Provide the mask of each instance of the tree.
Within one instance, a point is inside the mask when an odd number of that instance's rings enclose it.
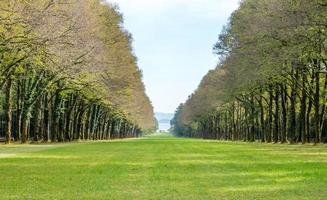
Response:
[[[16,141],[20,140],[24,143],[31,140],[60,142],[84,139],[106,139],[132,137],[139,137],[141,132],[152,131],[154,127],[153,107],[145,92],[141,72],[137,66],[136,58],[131,47],[132,37],[122,26],[122,16],[115,7],[99,0],[83,1],[72,0],[66,1],[40,0],[32,1],[11,0],[7,2],[0,1],[0,58],[0,83],[6,98],[5,104],[7,129],[6,134],[9,143],[13,131],[13,137]]]
[[[326,101],[326,22],[327,12],[321,1],[285,1],[281,0],[265,1],[245,0],[241,2],[240,8],[233,13],[228,24],[224,29],[215,45],[214,50],[220,57],[220,63],[214,73],[210,71],[194,94],[190,96],[181,112],[180,116],[188,116],[186,120],[181,122],[185,128],[181,133],[196,131],[203,137],[223,139],[252,141],[257,140],[268,142],[288,142],[292,143],[299,142],[321,142],[327,136],[326,123],[326,111],[325,107]]]

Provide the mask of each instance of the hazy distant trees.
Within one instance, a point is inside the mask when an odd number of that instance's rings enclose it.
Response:
[[[138,69],[131,45],[132,40],[131,36],[122,26],[122,17],[116,8],[100,0],[79,1],[75,0],[36,0],[32,1],[10,0],[8,1],[0,1],[0,67],[1,105],[4,109],[1,113],[1,133],[5,133],[7,142],[20,140],[24,143],[30,140],[41,141],[69,141],[79,139],[108,139],[113,138],[136,137],[143,132],[150,131],[155,127],[151,102],[145,93],[142,78],[142,72]]]
[[[293,143],[300,142],[304,143],[309,142],[319,143],[327,141],[327,118],[326,114],[327,96],[327,58],[326,54],[327,36],[327,9],[323,0],[298,0],[294,1],[280,0],[243,0],[238,10],[233,13],[228,23],[219,37],[214,49],[221,59],[219,66],[205,76],[199,87],[183,106],[178,109],[173,124],[175,128],[175,134],[182,136],[198,137],[215,139],[272,142],[288,142]]]

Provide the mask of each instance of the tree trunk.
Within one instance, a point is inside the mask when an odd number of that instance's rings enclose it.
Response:
[[[316,144],[320,142],[321,140],[320,122],[320,65],[317,60],[316,62],[315,60],[315,65],[317,69],[316,68],[315,75],[315,87],[314,102],[315,118],[314,122],[316,123],[314,125],[315,129],[315,138],[314,143]]]
[[[12,80],[11,78],[7,80],[6,90],[5,92],[6,100],[5,104],[6,116],[6,143],[9,144],[11,142],[12,130],[11,131],[12,127]]]
[[[272,141],[273,127],[273,90],[271,85],[269,88],[269,98],[268,113],[269,117],[268,115],[268,124],[269,130],[267,135],[266,142],[270,143]]]
[[[324,102],[323,102],[321,110],[320,119],[320,134],[322,134],[324,130],[323,130],[325,122],[326,112],[326,94],[325,92],[323,97],[322,97]],[[324,90],[322,91],[327,91],[327,73],[325,76],[324,88],[323,88]],[[320,141],[322,142],[326,142],[326,140],[324,141]],[[321,135],[320,137],[322,137]]]
[[[273,141],[275,143],[279,142],[278,141],[278,137],[280,132],[279,119],[279,100],[280,92],[278,88],[276,88],[275,97],[274,99],[275,103],[275,109],[274,124]]]
[[[292,86],[290,100],[290,105],[289,122],[289,130],[288,128],[290,142],[292,145],[295,141],[296,131],[296,104],[297,92],[298,70],[295,70],[295,77],[294,75]],[[291,73],[294,74],[294,72]]]
[[[260,96],[258,103],[259,103],[260,109],[260,125],[261,129],[260,132],[260,136],[261,142],[266,142],[266,137],[265,118],[264,120],[265,116],[263,104],[262,96]]]
[[[306,131],[306,119],[307,101],[307,94],[305,90],[306,90],[307,79],[306,75],[307,76],[305,72],[302,72],[302,86],[301,103],[300,112],[299,121],[300,129],[299,127],[299,132],[301,139],[302,144],[304,144],[307,142]]]
[[[28,121],[29,121],[28,117],[24,114],[23,113],[22,124],[22,142],[23,144],[27,143],[28,139]]]
[[[34,117],[32,119],[33,123],[32,134],[34,134],[34,141],[39,141],[41,138],[42,137],[40,132],[41,128],[40,129],[41,125],[41,98],[37,103],[34,110]]]
[[[21,128],[22,122],[21,124],[22,118],[22,116],[21,101],[22,103],[21,98],[21,87],[20,83],[21,83],[19,79],[17,82],[16,105],[16,125],[17,123],[16,130],[16,140],[21,140],[21,134],[22,126]]]
[[[287,101],[287,87],[282,84],[280,85],[281,91],[281,99],[282,115],[281,132],[281,143],[285,143],[286,142],[287,128],[287,111],[286,107]]]

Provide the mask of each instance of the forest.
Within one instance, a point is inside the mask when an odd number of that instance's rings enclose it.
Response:
[[[123,18],[117,7],[100,0],[81,1],[77,0],[0,0],[0,135],[7,143],[14,142],[61,142],[77,140],[106,140],[120,138],[140,137],[141,135],[153,132],[155,128],[155,123],[152,104],[145,92],[145,87],[142,78],[142,72],[137,65],[137,60],[132,47],[132,35],[123,27]]]
[[[233,12],[214,46],[214,52],[219,58],[219,63],[215,69],[208,72],[194,93],[190,95],[187,101],[179,106],[172,121],[173,131],[176,136],[222,140],[275,143],[327,143],[327,137],[327,48],[327,2],[322,0],[242,0],[239,9]]]

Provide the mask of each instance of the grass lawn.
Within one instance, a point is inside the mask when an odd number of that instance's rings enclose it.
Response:
[[[19,200],[32,199],[88,199],[124,199],[131,200],[164,199],[168,200],[181,199],[189,200],[232,199],[238,200],[243,199],[278,199],[291,199],[298,200],[305,199],[320,200],[327,199],[327,146],[255,144],[226,142],[174,138],[166,135],[158,135],[139,139],[134,139],[121,141],[80,143],[49,145],[0,145],[0,199],[15,199]]]

